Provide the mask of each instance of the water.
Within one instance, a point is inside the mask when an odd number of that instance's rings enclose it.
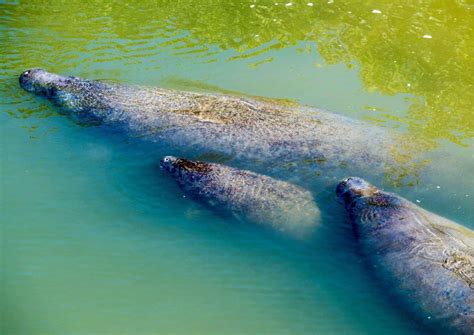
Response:
[[[183,197],[172,180],[157,169],[157,161],[173,149],[140,147],[124,136],[74,124],[54,108],[20,89],[16,78],[25,68],[42,67],[52,72],[130,83],[202,91],[228,91],[293,100],[400,131],[431,159],[426,169],[407,168],[407,177],[415,177],[413,183],[387,181],[383,186],[466,226],[474,229],[473,190],[474,153],[472,148],[474,92],[472,78],[474,39],[474,5],[464,0],[449,4],[417,2],[402,6],[380,1],[341,4],[337,0],[312,3],[294,1],[291,6],[269,2],[232,2],[219,3],[163,2],[144,5],[121,5],[98,2],[57,4],[3,2],[0,6],[0,99],[2,199],[1,234],[1,334],[88,334],[93,333],[164,334],[421,334],[429,332],[387,295],[372,276],[361,257],[341,206],[335,200],[333,189],[322,190],[316,197],[323,211],[323,223],[313,240],[300,243],[248,225],[228,221]]]

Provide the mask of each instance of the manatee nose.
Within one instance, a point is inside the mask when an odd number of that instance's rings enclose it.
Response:
[[[338,197],[342,197],[358,180],[360,178],[352,177],[348,177],[344,179],[337,185],[336,190],[336,194]]]
[[[171,156],[165,156],[160,162],[160,167],[163,168],[164,168],[170,165],[175,159],[175,157]]]
[[[358,177],[349,177],[342,180],[341,183],[347,186],[348,187],[364,187],[368,185],[368,183],[364,180]]]
[[[29,69],[25,71],[20,75],[19,80],[20,86],[27,91],[32,92],[36,91],[35,90],[34,85],[33,85],[36,80],[37,82],[39,77],[40,78],[42,74],[46,73],[47,72],[39,68],[32,68],[34,69]]]
[[[345,185],[351,184],[350,183],[355,181],[357,179],[354,177],[348,177],[340,181],[340,184]]]
[[[33,70],[27,70],[23,72],[21,76],[24,76],[22,77],[27,76],[31,73],[31,71]]]
[[[20,85],[24,88],[25,88],[25,84],[27,84],[31,78],[31,76],[32,70],[26,70],[20,75],[19,79]]]

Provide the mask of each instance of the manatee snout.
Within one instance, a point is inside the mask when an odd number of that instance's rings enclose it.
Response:
[[[34,88],[35,74],[39,69],[32,69],[24,71],[20,76],[19,79],[20,86],[25,90],[29,92],[34,92]]]
[[[371,196],[375,194],[378,190],[377,188],[361,178],[355,177],[349,177],[344,179],[337,185],[336,190],[336,195],[341,199],[347,204],[351,203],[357,198]]]
[[[357,192],[365,187],[366,182],[363,180],[357,177],[348,177],[339,182],[339,183],[336,188],[336,195],[340,198],[344,198],[348,196],[352,197],[354,195],[353,193]]]
[[[35,68],[24,71],[20,76],[19,79],[20,86],[25,90],[34,94],[48,98],[52,98],[56,93],[57,89],[63,86],[66,81],[66,77],[51,73],[39,68]]]
[[[173,156],[165,156],[160,162],[160,167],[168,172],[173,173],[174,173],[176,168],[175,169],[174,163],[176,162],[177,158]]]

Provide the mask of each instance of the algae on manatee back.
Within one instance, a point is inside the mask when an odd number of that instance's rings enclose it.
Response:
[[[175,76],[168,76],[162,80],[163,85],[168,88],[180,90],[197,92],[210,93],[220,93],[228,95],[232,95],[238,97],[247,97],[264,102],[274,103],[282,105],[293,106],[299,105],[296,100],[285,98],[275,98],[271,97],[257,96],[245,93],[239,91],[226,89],[217,85],[210,84],[202,81],[188,79]]]

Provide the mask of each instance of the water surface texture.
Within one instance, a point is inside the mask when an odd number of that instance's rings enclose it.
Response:
[[[449,2],[331,1],[318,2],[200,1],[163,1],[144,4],[113,4],[100,1],[76,2],[0,1],[1,240],[0,333],[7,334],[427,334],[431,333],[384,291],[362,258],[344,211],[334,195],[336,180],[315,195],[322,212],[321,225],[311,241],[297,241],[218,215],[184,197],[170,178],[158,169],[161,157],[174,154],[172,147],[137,145],[137,140],[96,127],[75,124],[47,102],[23,91],[17,83],[20,72],[35,66],[52,72],[123,83],[165,87],[185,90],[261,96],[282,99],[282,103],[301,103],[372,123],[402,134],[400,145],[416,146],[415,157],[397,157],[403,168],[388,173],[378,186],[394,191],[425,208],[474,229],[474,154],[473,150],[474,112],[474,4],[467,0]]]

